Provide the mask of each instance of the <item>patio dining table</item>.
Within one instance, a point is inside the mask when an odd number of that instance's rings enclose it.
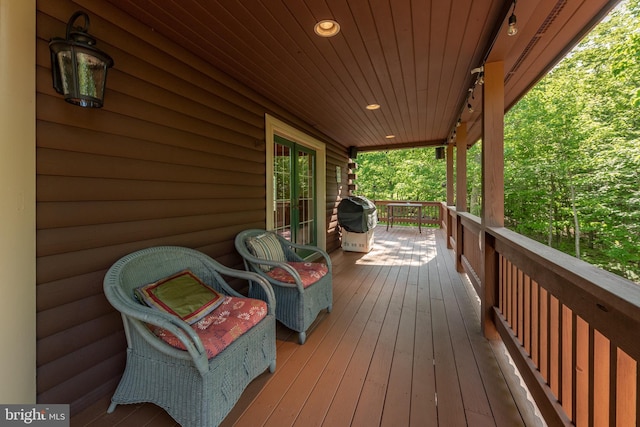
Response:
[[[394,213],[394,208],[399,207],[404,207],[417,208],[417,216],[416,220],[418,224],[418,229],[421,234],[422,204],[418,203],[412,203],[407,202],[403,203],[389,203],[386,205],[387,211],[387,232],[390,226],[393,227]]]

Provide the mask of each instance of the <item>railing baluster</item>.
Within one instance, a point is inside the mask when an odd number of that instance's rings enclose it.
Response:
[[[589,326],[581,317],[574,314],[575,330],[575,347],[574,355],[575,365],[574,388],[574,421],[577,427],[588,427],[589,419],[589,408],[590,390],[589,381],[590,349]]]
[[[532,322],[531,324],[532,302],[532,294],[531,281],[529,276],[524,276],[524,298],[523,302],[524,308],[524,345],[525,349],[530,356],[532,352],[531,339]]]
[[[622,350],[617,348],[617,374],[616,405],[615,411],[616,413],[616,426],[631,426],[636,425],[636,407],[634,406],[637,398],[637,363],[628,355]]]
[[[561,366],[561,396],[563,408],[571,420],[574,418],[574,375],[573,368],[575,364],[574,354],[575,350],[574,337],[575,339],[575,323],[573,317],[573,312],[566,306],[562,304],[562,317]]]
[[[512,278],[513,284],[512,286],[513,292],[512,296],[513,300],[513,314],[512,327],[514,331],[515,336],[519,338],[519,319],[520,315],[519,310],[519,272],[516,266],[512,263]]]
[[[540,356],[539,358],[540,340],[540,288],[537,282],[532,281],[532,336],[531,343],[532,341],[531,355],[534,365],[540,368]]]
[[[595,375],[596,370],[595,365],[596,346],[595,341],[595,335],[596,331],[593,327],[589,326],[589,358],[589,365],[588,378],[589,386],[588,415],[589,413],[588,422],[588,427],[594,427],[595,411],[595,390],[596,386]]]
[[[610,367],[609,376],[609,426],[617,426],[616,420],[617,416],[616,408],[617,404],[618,378],[618,359],[617,348],[609,341],[609,369]]]
[[[505,303],[506,288],[505,273],[504,275],[505,269],[505,261],[503,256],[499,256],[499,267],[498,265],[499,273],[499,281],[498,285],[499,289],[499,299],[498,297],[499,305],[499,309],[502,315],[506,317],[505,310],[506,312]]]
[[[635,381],[635,402],[633,402],[634,406],[633,408],[633,412],[635,416],[635,424],[637,427],[640,423],[640,415],[638,412],[638,408],[640,408],[640,368],[638,367],[638,363],[636,360],[636,369],[634,377]]]
[[[561,378],[561,331],[562,325],[561,323],[562,317],[560,313],[561,308],[558,299],[551,294],[550,299],[549,313],[550,311],[549,343],[550,352],[549,367],[549,384],[553,393],[558,399],[560,401],[562,401],[560,380]]]
[[[508,306],[507,321],[513,330],[513,266],[511,265],[511,261],[507,261],[507,283],[510,285],[507,289],[507,308]]]
[[[608,426],[610,421],[609,416],[610,383],[609,379],[610,375],[610,359],[609,340],[598,331],[594,329],[594,385],[593,392],[594,396],[593,409],[593,426]]]
[[[523,274],[521,270],[517,269],[517,303],[518,301],[517,310],[517,335],[520,341],[521,345],[525,346],[524,345],[524,286],[524,278]]]
[[[548,293],[545,288],[540,287],[540,355],[540,363],[539,367],[541,375],[548,384],[549,380],[548,362],[549,358],[549,315],[548,311],[549,303]]]

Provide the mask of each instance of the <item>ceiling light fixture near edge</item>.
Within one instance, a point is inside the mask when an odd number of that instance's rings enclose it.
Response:
[[[340,25],[336,21],[332,20],[323,20],[314,25],[314,30],[316,34],[322,37],[332,37],[336,35],[340,30]]]

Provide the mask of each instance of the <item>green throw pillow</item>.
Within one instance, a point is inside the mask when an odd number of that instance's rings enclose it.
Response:
[[[199,278],[190,271],[186,270],[155,282],[138,288],[135,291],[138,298],[148,306],[177,316],[189,324],[197,322],[216,308],[223,302],[224,296],[203,283]]]
[[[249,251],[258,258],[271,261],[286,262],[287,260],[279,240],[277,236],[273,233],[265,233],[258,236],[249,238],[247,244]],[[272,267],[267,265],[260,265],[260,268],[265,271],[269,271]]]

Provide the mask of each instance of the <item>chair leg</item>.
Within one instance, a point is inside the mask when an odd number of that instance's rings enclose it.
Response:
[[[332,305],[329,305],[326,310],[327,310],[327,313],[331,313],[332,309]]]
[[[111,402],[109,408],[108,406],[107,412],[108,414],[113,413],[117,405],[117,403],[113,402]]]
[[[270,373],[274,373],[276,370],[276,360],[274,360],[270,363],[269,367],[269,371]]]
[[[306,339],[306,332],[299,332],[298,337],[299,344],[302,345],[305,343]]]

